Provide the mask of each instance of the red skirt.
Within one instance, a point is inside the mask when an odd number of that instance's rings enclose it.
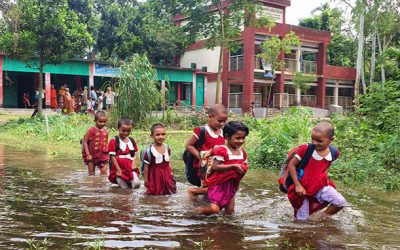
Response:
[[[122,158],[122,159],[117,157],[116,159],[121,170],[122,174],[120,177],[124,180],[129,182],[133,180],[132,164],[132,160],[126,158]],[[109,181],[115,184],[117,184],[117,180],[116,179],[117,175],[116,174],[116,170],[115,166],[111,164],[110,172],[108,177]],[[139,172],[138,169],[135,169],[136,172],[139,176]]]
[[[164,195],[169,194],[176,193],[176,182],[173,176],[172,171],[170,167],[168,162],[164,162],[160,164],[152,164],[149,166],[148,179],[146,194],[151,195]]]

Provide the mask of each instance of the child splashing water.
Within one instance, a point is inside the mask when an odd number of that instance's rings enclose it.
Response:
[[[289,172],[294,184],[290,185],[288,191],[288,197],[294,209],[295,218],[299,220],[306,220],[313,213],[327,206],[324,212],[325,216],[333,215],[340,211],[347,203],[345,199],[335,188],[334,182],[328,179],[328,171],[332,161],[338,157],[339,153],[336,148],[330,145],[334,139],[334,128],[332,124],[328,122],[319,122],[313,129],[311,134],[312,144],[306,144],[298,147],[295,157],[289,162]],[[306,155],[308,151],[312,153],[306,166],[304,167],[302,176],[299,176],[296,167]]]
[[[249,134],[249,130],[243,123],[236,121],[231,121],[226,124],[223,129],[223,133],[225,140],[225,145],[217,146],[212,150],[213,160],[212,168],[208,171],[204,184],[208,189],[208,197],[211,204],[209,207],[202,207],[197,210],[203,214],[216,214],[220,212],[220,210],[225,209],[225,214],[230,214],[234,213],[235,201],[235,196],[238,190],[240,181],[244,176],[248,169],[247,156],[245,149],[241,146],[244,144],[246,136]]]
[[[105,127],[107,120],[105,112],[100,111],[95,114],[94,121],[96,125],[88,129],[82,140],[82,157],[85,163],[88,167],[88,171],[89,175],[94,175],[96,166],[100,168],[102,176],[107,174],[108,156],[107,144],[108,142],[108,133]]]
[[[136,165],[135,159],[135,155],[138,150],[137,146],[133,138],[129,137],[133,126],[133,121],[129,119],[121,119],[118,123],[118,135],[109,142],[108,149],[110,157],[110,166],[109,181],[115,184],[117,184],[122,188],[137,188],[140,186],[139,175],[139,170]]]
[[[157,123],[151,126],[151,136],[153,139],[153,143],[149,147],[145,149],[143,158],[144,166],[144,184],[147,189],[145,194],[152,195],[164,195],[169,194],[176,193],[176,183],[172,173],[170,158],[171,152],[170,148],[164,143],[166,136],[166,129],[164,125],[160,123]]]
[[[202,155],[209,155],[209,151],[213,149],[216,145],[224,145],[225,141],[223,135],[222,128],[226,122],[228,117],[227,109],[224,105],[220,104],[216,104],[211,106],[208,112],[208,123],[204,126],[195,128],[193,134],[188,141],[186,145],[186,149],[194,158],[192,166],[197,172],[197,176],[199,184],[202,180],[203,176],[200,170],[200,165],[202,160]],[[189,196],[192,200],[195,196],[203,194],[207,194],[207,187],[201,187],[199,188],[189,188],[188,191]]]

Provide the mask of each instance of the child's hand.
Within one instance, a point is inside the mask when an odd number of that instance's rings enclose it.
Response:
[[[88,161],[92,161],[93,159],[91,155],[87,155],[86,160]]]
[[[306,191],[302,185],[300,184],[295,186],[295,191],[299,196],[303,196],[306,195]]]
[[[242,165],[240,164],[235,164],[235,168],[236,172],[240,174],[244,174],[244,170],[242,169]]]
[[[122,172],[121,169],[118,168],[116,171],[116,175],[118,176],[122,176]]]

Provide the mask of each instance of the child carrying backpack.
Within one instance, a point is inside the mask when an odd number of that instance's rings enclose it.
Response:
[[[164,141],[166,137],[166,129],[164,125],[160,123],[157,123],[151,126],[151,136],[153,139],[153,143],[143,150],[141,154],[141,159],[143,168],[142,172],[144,176],[144,184],[146,188],[146,194],[151,195],[164,195],[176,193],[176,182],[172,173],[171,163],[170,159],[171,151],[168,145],[164,144]]]

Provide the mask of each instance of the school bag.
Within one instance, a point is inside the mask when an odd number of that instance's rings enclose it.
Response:
[[[115,153],[117,153],[120,148],[119,146],[120,144],[120,140],[119,136],[115,136],[114,138],[116,142]],[[135,150],[130,150],[130,154],[133,159],[135,156]],[[131,141],[133,145],[136,145],[135,141],[132,137],[128,137],[130,141]],[[109,163],[109,167],[111,170],[112,165],[112,161],[110,156]]]
[[[290,177],[289,168],[289,163],[297,153],[298,147],[296,147],[289,151],[287,158],[281,166],[281,169],[278,178],[279,188],[281,192],[286,193],[287,193],[290,186],[294,183],[291,176]],[[308,143],[307,151],[306,151],[305,155],[300,162],[298,166],[296,166],[296,167],[298,178],[300,181],[304,173],[304,169],[312,155],[315,149],[315,145],[311,143]],[[329,145],[330,150],[332,157],[332,162],[336,160],[338,155],[338,151],[337,148],[332,145]]]
[[[151,152],[151,145],[153,144],[148,145],[146,148],[142,150],[140,154],[141,166],[141,172],[144,177],[144,164],[145,166],[144,157],[147,152],[148,157],[148,161],[150,165],[151,163],[153,154]],[[170,148],[168,144],[164,144],[165,146],[165,150],[168,151],[170,150]]]
[[[201,185],[201,181],[197,173],[197,171],[193,166],[193,162],[195,158],[187,149],[183,153],[182,158],[185,164],[185,171],[186,177],[189,183],[196,186],[200,187]],[[205,142],[206,129],[205,126],[201,126],[200,129],[200,137],[195,146],[198,149],[202,148],[201,147]]]

